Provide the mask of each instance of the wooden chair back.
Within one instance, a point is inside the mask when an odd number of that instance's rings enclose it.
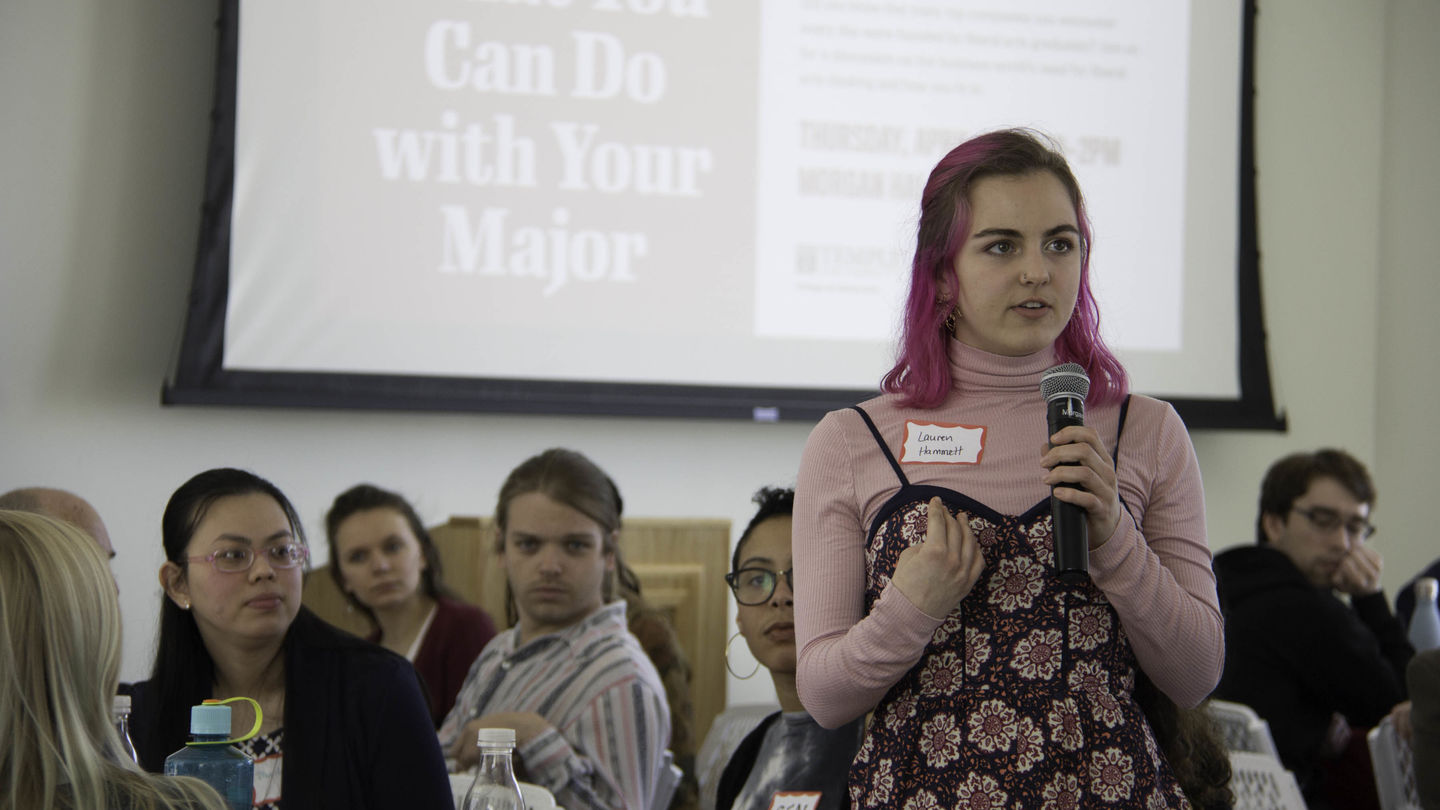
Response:
[[[695,711],[695,740],[703,740],[715,718],[726,708],[724,649],[727,635],[726,587],[722,578],[729,567],[730,521],[722,519],[626,518],[621,533],[620,546],[623,557],[639,577],[645,602],[667,615],[692,670],[691,695]],[[440,554],[445,583],[465,600],[483,607],[501,629],[507,627],[505,576],[497,562],[493,522],[490,517],[456,516],[429,530]],[[370,632],[363,615],[351,610],[324,565],[310,573],[304,589],[304,603],[324,619],[359,636]]]

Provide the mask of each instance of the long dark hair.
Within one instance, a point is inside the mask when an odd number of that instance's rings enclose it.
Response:
[[[211,696],[215,666],[192,613],[181,609],[166,595],[162,594],[159,638],[150,679],[154,697],[155,720],[153,738],[136,744],[142,755],[142,766],[151,771],[160,771],[165,753],[179,749],[188,737],[190,708]],[[296,541],[305,544],[302,525],[294,506],[274,484],[248,471],[230,468],[217,468],[200,473],[181,485],[172,495],[162,516],[162,540],[167,560],[188,571],[187,548],[195,530],[213,504],[221,498],[252,494],[262,494],[272,498],[284,512]]]
[[[336,542],[337,529],[346,519],[357,513],[377,509],[389,509],[402,516],[418,543],[426,566],[421,573],[421,590],[432,599],[443,597],[455,598],[455,594],[444,584],[440,555],[432,539],[412,505],[400,494],[369,484],[358,484],[337,496],[326,516],[325,522],[330,561],[329,568],[330,576],[349,604],[366,616],[373,629],[379,630],[379,624],[373,611],[346,589],[339,563],[339,554]]]
[[[606,473],[580,452],[563,448],[551,448],[526,460],[512,470],[501,486],[494,515],[496,526],[496,551],[503,552],[510,503],[519,496],[531,493],[540,493],[583,514],[599,525],[604,535],[603,550],[612,554],[615,562],[615,576],[604,579],[601,596],[606,603],[617,597],[616,586],[627,601],[640,596],[640,579],[624,561],[616,539],[622,523],[623,502],[618,488]],[[507,581],[507,622],[513,626],[519,619],[510,587]]]
[[[1234,806],[1234,795],[1229,786],[1232,774],[1228,752],[1222,734],[1203,706],[1184,710],[1157,688],[1143,671],[1137,671],[1134,697],[1150,724],[1157,742],[1184,793],[1196,810],[1228,810]]]

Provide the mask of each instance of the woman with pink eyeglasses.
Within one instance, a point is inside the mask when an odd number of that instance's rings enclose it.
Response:
[[[290,501],[271,482],[240,469],[214,469],[193,477],[173,493],[161,521],[166,561],[158,573],[163,590],[160,635],[151,679],[134,686],[132,734],[143,768],[159,772],[166,757],[187,743],[189,709],[207,699],[250,697],[263,709],[259,734],[238,744],[255,762],[255,808],[454,808],[447,773],[415,672],[404,658],[333,628],[300,605],[307,549],[301,523]],[[244,736],[256,719],[244,702],[235,704],[234,737]]]

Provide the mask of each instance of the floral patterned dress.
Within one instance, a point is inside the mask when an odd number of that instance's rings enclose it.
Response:
[[[910,484],[866,413],[858,408],[899,478],[900,487],[872,523],[866,554],[867,584],[865,602],[867,613],[888,583],[901,551],[925,539],[927,501],[938,494],[952,512],[965,511],[986,560],[983,576],[934,634],[919,662],[892,687],[878,705],[850,774],[850,796],[856,808],[1074,808],[1087,807],[1186,808],[1190,807],[1133,696],[1138,665],[1115,610],[1093,582],[1067,583],[1053,575],[1053,541],[1048,499],[1019,516],[1002,515],[950,489]]]

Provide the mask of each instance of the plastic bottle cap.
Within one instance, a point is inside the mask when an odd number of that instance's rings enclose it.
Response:
[[[130,695],[114,695],[112,702],[112,711],[129,713],[132,706],[132,699]]]
[[[482,728],[477,731],[477,745],[501,745],[514,747],[516,738],[514,729],[506,728]]]
[[[193,706],[191,711],[190,734],[220,735],[229,736],[231,729],[231,707],[227,705],[202,704]]]
[[[1416,581],[1415,587],[1415,591],[1418,597],[1428,600],[1435,599],[1440,590],[1440,583],[1435,578],[1425,577]]]

